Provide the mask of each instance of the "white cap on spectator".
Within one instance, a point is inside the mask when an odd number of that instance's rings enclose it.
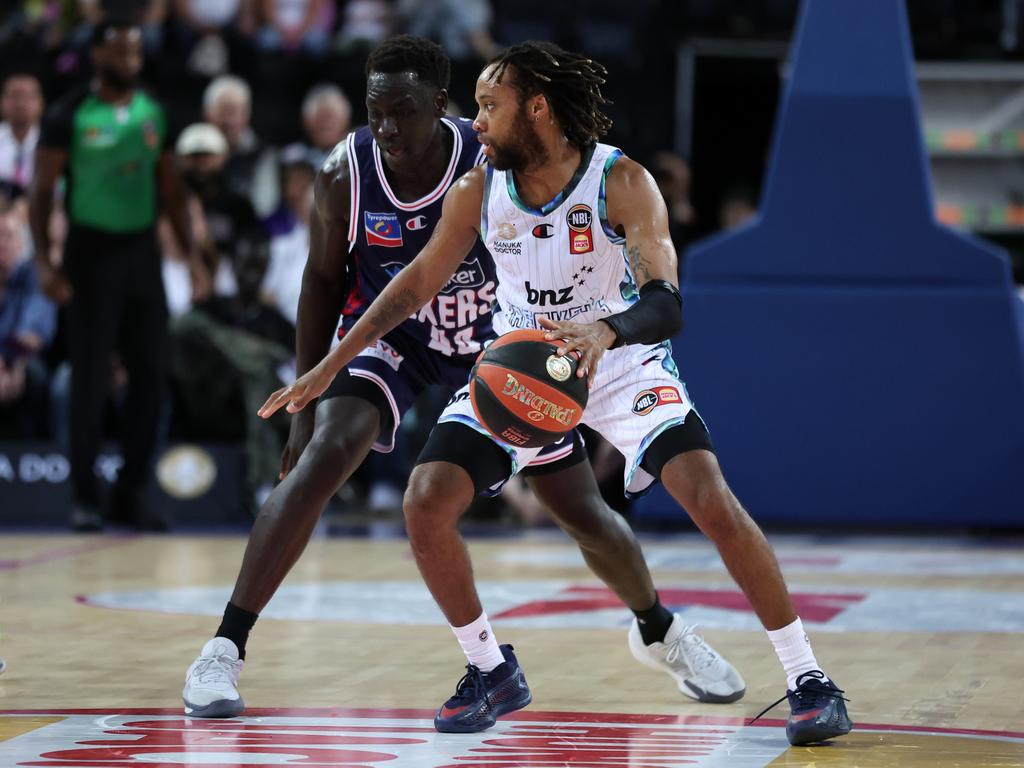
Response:
[[[222,132],[212,124],[206,123],[194,123],[186,128],[178,137],[175,148],[177,155],[208,154],[220,155],[228,153],[228,144]]]

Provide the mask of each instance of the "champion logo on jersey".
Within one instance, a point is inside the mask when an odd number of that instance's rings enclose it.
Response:
[[[384,247],[403,247],[403,239],[397,213],[377,213],[364,211],[364,227],[368,245],[374,245]]]
[[[413,218],[406,220],[406,228],[412,231],[423,230],[427,225],[427,219],[425,215],[420,215]]]

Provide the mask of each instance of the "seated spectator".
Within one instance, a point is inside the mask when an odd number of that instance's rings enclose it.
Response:
[[[237,49],[256,33],[255,0],[174,0],[174,17],[173,32],[178,44],[186,53],[189,68],[199,74],[212,77],[222,74],[228,70],[231,48]]]
[[[288,430],[288,418],[267,421],[258,416],[257,411],[268,393],[279,387],[283,379],[277,372],[284,366],[292,366],[295,352],[294,329],[291,323],[260,299],[259,291],[267,266],[267,250],[246,243],[236,252],[237,293],[231,296],[216,296],[201,302],[171,323],[171,372],[177,399],[176,417],[186,436],[192,439],[222,439],[243,438],[246,464],[243,492],[254,513],[278,476],[280,458]]]
[[[235,278],[235,256],[241,247],[266,247],[265,234],[248,199],[233,189],[227,176],[228,144],[222,133],[212,125],[198,122],[186,128],[180,135],[175,146],[175,150],[184,180],[194,202],[199,202],[193,216],[194,238],[202,249],[207,268],[214,279],[214,294],[233,295],[237,290]]]
[[[250,125],[252,107],[250,86],[243,80],[235,76],[225,75],[217,78],[208,85],[203,96],[203,108],[205,120],[218,128],[226,139],[228,147],[228,156],[224,171],[228,187],[235,193],[248,197],[259,216],[264,217],[270,214],[277,205],[277,190],[276,161],[273,150],[264,146],[257,137]]]
[[[344,5],[343,19],[336,40],[336,45],[339,51],[357,56],[361,50],[367,52],[390,36],[395,32],[395,15],[392,5],[386,0],[349,0]]]
[[[722,197],[719,207],[719,227],[724,230],[731,230],[739,227],[747,222],[757,214],[757,202],[755,193],[751,185],[745,182],[737,182],[728,187]]]
[[[492,59],[500,48],[489,32],[493,17],[493,10],[490,0],[398,0],[398,13],[404,21],[403,32],[415,36],[427,37],[439,42],[452,60],[451,82],[448,89],[451,96],[464,103],[471,104],[475,90],[476,78],[483,63]]]
[[[263,25],[258,34],[258,45],[262,50],[291,52],[300,50],[314,57],[322,57],[328,53],[335,14],[334,3],[327,0],[261,0],[261,20]]]
[[[11,199],[24,195],[27,191],[33,177],[35,149],[38,142],[40,121],[43,113],[43,99],[39,81],[34,75],[27,73],[14,73],[5,78],[0,95],[0,173],[0,179],[6,198]]]
[[[306,96],[302,106],[303,124],[309,144],[316,153],[315,164],[318,168],[338,143],[344,140],[351,128],[351,104],[341,89],[333,84],[320,84],[312,88]]]
[[[678,254],[682,255],[686,246],[692,238],[693,229],[696,222],[696,214],[690,199],[691,171],[685,160],[677,154],[667,151],[659,151],[654,156],[650,169],[665,201],[669,217],[670,236]]]
[[[52,341],[56,328],[56,307],[44,295],[39,285],[33,262],[23,258],[24,225],[13,212],[0,212],[0,437],[45,438],[47,430],[48,371],[39,354]]]
[[[297,319],[298,304],[303,273],[309,250],[309,229],[314,179],[318,168],[317,157],[303,145],[293,144],[282,151],[281,181],[281,207],[264,223],[271,235],[270,260],[262,290],[264,300],[273,306],[294,325]]]
[[[428,37],[438,40],[453,61],[463,61],[473,59],[488,61],[497,54],[499,47],[492,37],[489,30],[494,15],[490,0],[398,0],[398,12],[405,22],[404,32],[411,35]]]

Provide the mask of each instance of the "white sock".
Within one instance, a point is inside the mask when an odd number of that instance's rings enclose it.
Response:
[[[489,672],[505,661],[503,657],[490,626],[486,613],[482,613],[480,617],[470,624],[462,627],[451,627],[459,642],[470,664],[477,666],[482,672]]]
[[[801,621],[798,617],[794,622],[780,629],[766,631],[783,666],[787,677],[787,685],[789,690],[796,690],[796,679],[803,673],[821,669],[816,660],[808,637],[805,632]]]

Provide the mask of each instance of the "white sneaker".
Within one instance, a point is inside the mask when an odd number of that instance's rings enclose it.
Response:
[[[187,670],[183,692],[184,713],[190,717],[209,718],[233,717],[243,713],[245,706],[236,685],[244,663],[240,660],[237,647],[231,640],[221,637],[215,637],[205,644],[200,655]]]
[[[685,626],[676,613],[663,642],[644,645],[638,623],[635,618],[628,632],[629,647],[632,654],[642,665],[665,672],[674,678],[681,693],[689,697],[705,703],[730,703],[738,700],[745,694],[745,682],[735,668],[698,635],[694,633],[695,626]]]

